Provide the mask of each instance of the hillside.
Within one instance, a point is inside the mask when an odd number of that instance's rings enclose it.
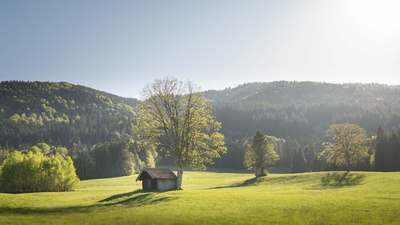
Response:
[[[390,129],[400,124],[400,86],[394,86],[374,84],[336,84],[309,82],[292,82],[280,81],[269,83],[250,83],[219,91],[205,91],[206,96],[213,100],[216,114],[223,125],[225,135],[232,138],[241,138],[253,135],[256,129],[261,129],[271,135],[285,138],[288,137],[306,140],[313,136],[322,137],[328,126],[333,123],[349,122],[358,124],[369,132],[374,133],[379,126]]]
[[[129,134],[134,121],[133,114],[133,108],[136,100],[123,98],[86,87],[63,82],[33,82],[5,81],[0,83],[0,146],[17,147],[21,145],[30,145],[39,142],[44,142],[54,145],[60,145],[70,147],[74,145],[83,146],[89,146],[97,143],[114,139],[119,139]]]
[[[222,122],[222,132],[225,136],[229,152],[216,161],[215,167],[243,169],[243,157],[247,140],[259,129],[270,135],[286,139],[290,144],[280,153],[281,161],[277,164],[288,172],[296,150],[302,148],[307,170],[324,170],[326,165],[315,160],[325,140],[325,132],[332,123],[352,122],[367,130],[370,135],[374,135],[378,127],[390,130],[399,126],[400,122],[400,86],[394,86],[374,84],[336,84],[309,82],[291,82],[281,81],[269,83],[250,83],[219,91],[206,91],[205,95],[210,98],[218,121]],[[0,83],[0,147],[13,148],[31,145],[41,141],[53,145],[59,145],[80,150],[90,148],[92,145],[107,141],[124,140],[129,136],[134,120],[133,110],[136,100],[124,98],[86,87],[62,82],[32,82],[6,81]],[[82,166],[86,167],[86,161],[94,161],[95,156],[89,156],[84,150],[81,155],[74,158],[76,163],[82,157]],[[368,165],[359,169],[369,169]],[[84,168],[78,168],[79,174]],[[99,158],[111,158],[105,156]]]
[[[354,123],[367,130],[370,135],[374,135],[379,126],[389,130],[399,127],[400,121],[400,86],[394,86],[375,84],[336,84],[309,82],[292,82],[280,81],[269,83],[250,83],[219,91],[206,91],[205,95],[213,101],[214,109],[218,120],[222,122],[222,131],[225,136],[229,151],[222,159],[217,160],[216,167],[243,168],[243,156],[247,140],[254,135],[255,131],[259,129],[270,135],[290,140],[293,145],[292,152],[301,147],[306,158],[308,169],[319,170],[324,169],[326,165],[321,165],[315,160],[322,147],[322,142],[326,141],[325,133],[330,124],[347,122]],[[286,149],[286,155],[282,156],[279,164],[287,168],[291,162],[293,155]]]
[[[212,100],[217,118],[223,125],[223,133],[230,139],[239,139],[251,137],[257,129],[263,129],[267,134],[285,138],[294,138],[305,141],[312,137],[323,137],[326,129],[331,123],[354,122],[373,134],[379,126],[390,129],[400,124],[400,86],[393,86],[374,84],[337,84],[306,82],[291,82],[281,81],[269,83],[250,83],[219,91],[206,91],[205,95]],[[93,144],[103,140],[108,140],[118,136],[127,134],[133,121],[132,111],[136,101],[135,99],[124,98],[86,87],[62,82],[33,82],[5,81],[0,83],[0,121],[5,129],[0,130],[0,145],[17,146],[21,144],[34,143],[38,141],[50,141],[50,144],[60,144],[70,146],[74,143]]]
[[[341,186],[323,184],[323,178],[330,177],[329,173],[277,174],[272,174],[267,177],[255,180],[253,174],[241,173],[186,172],[184,178],[183,191],[157,192],[141,192],[141,182],[135,182],[136,176],[130,176],[107,179],[102,179],[82,181],[80,186],[76,191],[57,193],[36,193],[12,195],[0,193],[0,221],[2,225],[13,224],[40,224],[182,224],[336,224],[398,224],[399,220],[400,178],[400,173],[353,172],[348,185]]]

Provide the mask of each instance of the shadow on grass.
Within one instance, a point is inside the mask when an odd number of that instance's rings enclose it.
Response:
[[[317,189],[336,188],[345,187],[358,185],[362,183],[366,175],[362,174],[346,172],[331,172],[322,176],[320,184],[313,187],[313,189]]]
[[[282,176],[269,177],[269,176],[262,177],[249,179],[242,182],[229,185],[225,186],[220,186],[209,188],[210,189],[216,189],[231,188],[251,186],[255,185],[264,184],[271,184],[269,185],[278,184],[285,184],[289,185],[294,184],[299,184],[301,183],[307,186],[306,189],[321,189],[336,188],[353,186],[361,184],[364,180],[365,174],[345,172],[332,172],[324,174],[321,178],[320,182],[314,183],[315,179],[319,179],[317,178],[304,176],[300,175]],[[308,183],[312,181],[315,185]]]
[[[148,192],[141,190],[135,190],[137,191],[130,192],[114,195],[99,201],[99,203],[104,203],[102,204],[106,206],[115,205],[122,205],[120,204],[127,205],[133,207],[135,207],[155,204],[170,201],[176,198],[168,197],[160,197],[157,192]]]
[[[263,179],[259,178],[254,177],[254,178],[249,179],[239,183],[237,183],[230,185],[224,186],[220,186],[209,188],[207,189],[219,189],[228,188],[243,187],[247,186],[256,185],[256,184],[261,182],[261,180]]]
[[[227,173],[244,174],[254,174],[254,172],[253,171],[243,170],[227,169],[210,168],[205,171],[205,172],[220,173]]]
[[[106,209],[107,207],[116,206],[121,205],[119,206],[137,207],[156,204],[163,202],[167,202],[172,200],[177,197],[160,197],[157,192],[147,192],[140,190],[130,192],[124,193],[110,196],[97,202],[99,203],[83,206],[57,207],[47,208],[49,207],[12,207],[0,206],[0,215],[3,214],[15,213],[18,214],[35,214],[70,213],[87,213],[99,209]]]
[[[144,193],[148,193],[142,190],[139,189],[131,192],[129,192],[123,193],[110,196],[106,198],[99,201],[100,203],[107,202],[111,202],[117,199],[129,197],[133,195]]]

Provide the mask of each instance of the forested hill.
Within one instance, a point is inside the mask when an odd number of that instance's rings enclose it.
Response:
[[[389,130],[400,125],[400,86],[393,86],[373,84],[335,84],[308,82],[287,82],[283,81],[269,83],[250,83],[219,91],[206,91],[205,95],[210,98],[218,121],[222,122],[222,132],[226,138],[228,153],[217,160],[215,167],[243,168],[243,157],[247,140],[259,129],[269,135],[285,139],[286,143],[280,155],[279,166],[289,168],[298,149],[302,148],[310,168],[318,170],[325,167],[316,167],[313,163],[321,149],[329,124],[347,122],[358,124],[373,136],[379,126]],[[91,147],[96,144],[127,139],[131,133],[134,117],[133,110],[137,100],[124,98],[82,86],[61,82],[30,82],[6,81],[0,83],[0,148],[23,148],[42,142],[78,151],[74,159],[79,177],[97,177],[104,176],[104,172],[87,172],[88,168],[94,167],[89,162],[94,162],[102,168],[114,168],[114,163],[121,164],[117,159],[110,159],[113,154],[107,144],[95,151]],[[130,163],[139,164],[136,155],[128,157]],[[126,158],[125,148],[118,157]],[[116,150],[123,148],[117,144],[111,144]],[[111,176],[125,174],[118,171]],[[110,167],[103,166],[110,161]]]
[[[224,135],[231,141],[251,137],[257,129],[261,129],[268,134],[283,138],[294,138],[304,143],[312,137],[323,137],[328,126],[333,123],[348,122],[356,123],[373,134],[379,126],[389,129],[396,127],[400,124],[400,86],[393,86],[374,84],[336,84],[309,82],[292,82],[280,81],[269,83],[250,83],[219,91],[206,91],[205,95],[213,101],[214,109],[218,120],[222,122]],[[97,143],[121,138],[130,133],[131,127],[134,121],[133,110],[136,100],[121,97],[86,87],[63,82],[33,82],[5,81],[0,83],[0,146],[6,145],[16,147],[22,144],[28,145],[42,141],[55,145],[61,145],[69,147],[74,144],[92,145]]]
[[[206,96],[213,100],[215,111],[219,120],[223,125],[223,132],[230,140],[253,136],[256,129],[261,129],[268,134],[284,138],[290,137],[305,141],[312,137],[323,137],[328,126],[333,123],[349,122],[358,124],[369,132],[374,133],[379,126],[389,129],[396,127],[400,124],[400,86],[393,86],[374,84],[336,84],[309,82],[292,82],[280,81],[269,83],[250,83],[241,85],[235,88],[231,88],[220,91],[205,91]]]
[[[22,145],[31,145],[40,142],[44,142],[54,145],[58,145],[70,147],[74,145],[84,145],[89,146],[101,142],[122,138],[130,133],[134,122],[133,111],[135,100],[124,98],[82,86],[63,82],[33,82],[5,81],[0,83],[0,146],[19,147]]]

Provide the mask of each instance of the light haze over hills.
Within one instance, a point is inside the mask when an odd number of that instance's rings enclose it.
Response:
[[[88,86],[126,97],[140,97],[140,91],[146,83],[152,82],[156,78],[172,76],[182,80],[191,80],[206,90],[233,87],[246,82],[285,80],[309,81],[323,81],[337,83],[375,83],[400,84],[400,16],[400,2],[392,0],[375,1],[369,0],[298,1],[291,0],[275,1],[167,1],[80,1],[0,1],[0,28],[2,32],[0,44],[0,80],[21,80],[62,81]]]

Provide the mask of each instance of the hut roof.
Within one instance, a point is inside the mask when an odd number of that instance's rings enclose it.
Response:
[[[152,179],[177,179],[176,175],[173,172],[173,171],[168,168],[144,168],[137,178],[136,181],[141,180],[143,180],[143,176],[147,173]]]

